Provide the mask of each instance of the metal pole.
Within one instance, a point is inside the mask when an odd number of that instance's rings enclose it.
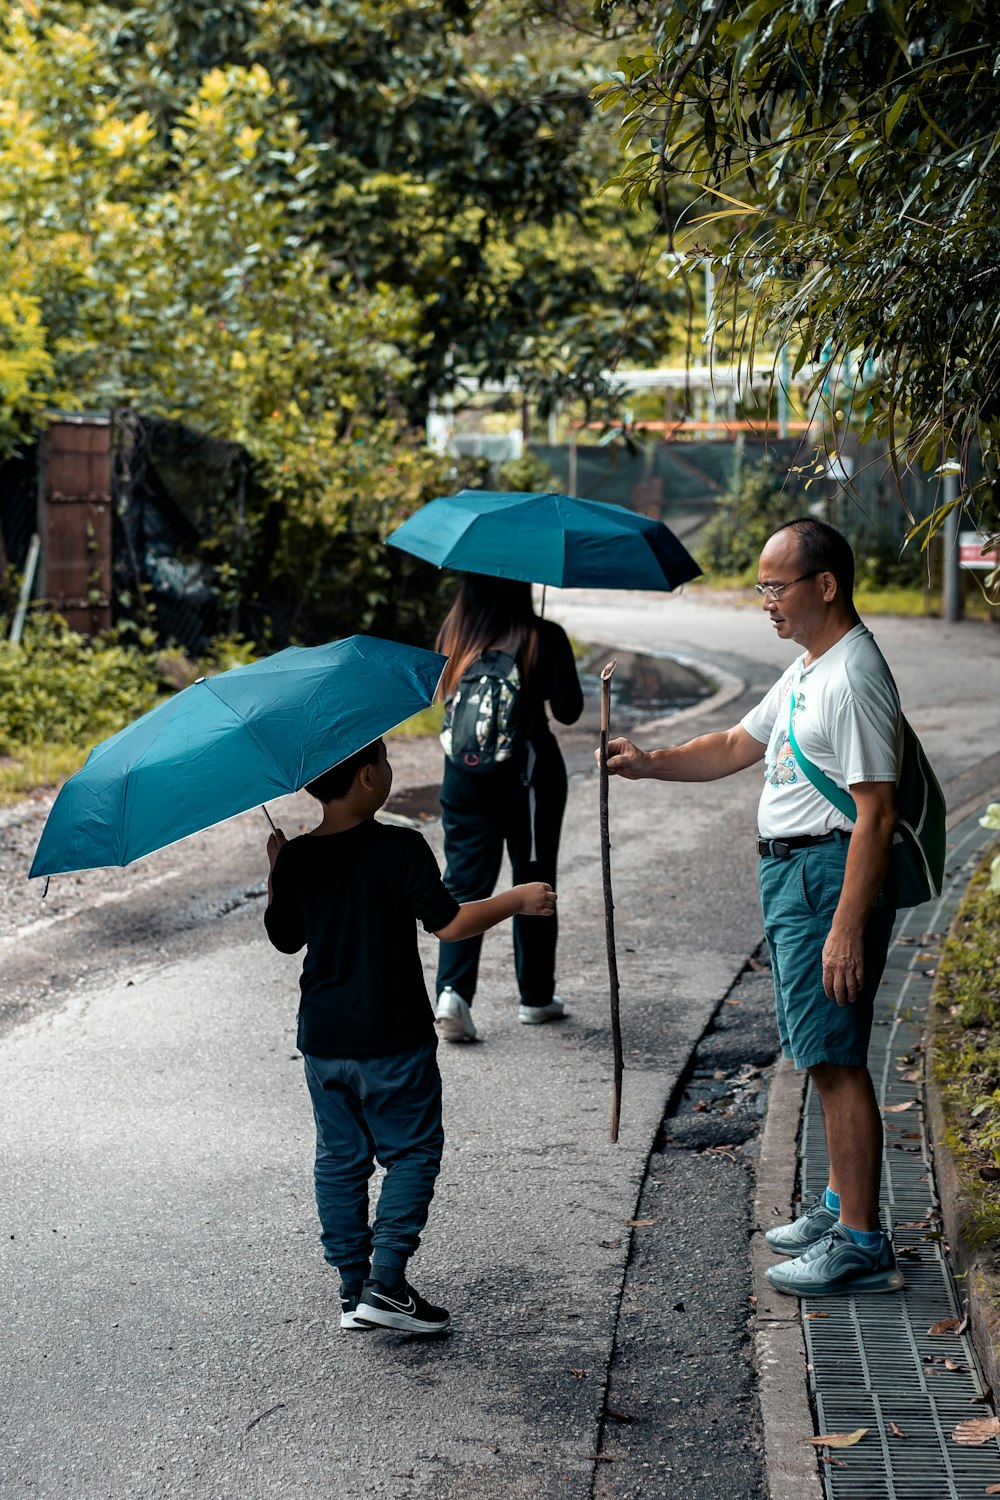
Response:
[[[708,436],[715,440],[718,436],[718,430],[715,424],[718,416],[718,407],[715,395],[713,372],[712,339],[712,329],[714,318],[715,278],[710,259],[705,256],[704,261],[705,320],[705,341],[707,373],[707,383],[704,396],[705,406],[705,414],[713,424]]]
[[[9,638],[12,645],[18,645],[21,639],[27,610],[31,596],[40,554],[41,542],[39,534],[35,531],[31,538],[17,606]]]
[[[705,311],[705,324],[706,346],[710,348],[710,344],[714,317],[715,283],[714,271],[710,259],[706,256],[704,263]]]
[[[789,408],[789,394],[788,389],[790,377],[790,366],[787,346],[783,345],[780,354],[777,395],[778,407],[778,438],[787,438],[788,434]],[[771,416],[768,410],[768,418]]]
[[[577,462],[575,430],[571,423],[568,436],[568,494],[575,497],[577,492]]]
[[[942,589],[943,593],[942,606],[944,621],[955,623],[962,618],[961,571],[959,564],[959,534],[962,510],[961,506],[955,505],[945,518],[943,530]],[[958,475],[947,473],[944,477],[943,492],[945,505],[958,499]]]

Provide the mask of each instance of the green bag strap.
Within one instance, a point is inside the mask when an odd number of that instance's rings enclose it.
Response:
[[[791,746],[797,762],[812,785],[847,818],[855,823],[857,816],[857,809],[854,799],[844,790],[839,787],[824,771],[809,760],[801,750],[794,733],[793,720],[795,705],[795,690],[793,686],[790,696],[790,709],[788,735]]]

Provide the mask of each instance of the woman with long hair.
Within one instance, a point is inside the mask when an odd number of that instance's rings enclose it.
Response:
[[[559,723],[573,724],[582,713],[583,697],[570,642],[560,625],[535,615],[529,583],[465,573],[435,646],[450,658],[441,686],[447,709],[442,739],[446,750],[441,799],[447,889],[461,902],[489,897],[498,879],[505,845],[510,857],[514,882],[546,881],[555,887],[559,840],[567,792],[565,761],[546,718],[546,702]],[[566,1012],[554,989],[557,922],[514,917],[513,938],[521,1023],[531,1024],[560,1019]],[[441,1036],[452,1042],[472,1041],[477,1036],[470,1009],[476,992],[481,938],[441,945],[437,976],[436,1020]]]

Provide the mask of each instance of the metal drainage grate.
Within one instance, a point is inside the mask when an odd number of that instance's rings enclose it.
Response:
[[[873,1391],[839,1395],[821,1395],[816,1398],[823,1431],[850,1431],[861,1425],[871,1429],[859,1446],[830,1453],[846,1465],[843,1469],[829,1467],[825,1476],[828,1494],[866,1500],[962,1500],[969,1496],[982,1497],[987,1485],[998,1480],[1000,1465],[995,1445],[979,1448],[961,1448],[949,1439],[955,1424],[969,1415],[970,1407],[960,1398],[878,1393]],[[905,1435],[902,1439],[891,1432],[891,1422]]]
[[[1000,1482],[1000,1444],[964,1449],[950,1438],[956,1423],[990,1410],[971,1401],[984,1391],[971,1343],[966,1336],[930,1336],[927,1329],[940,1318],[960,1315],[955,1286],[941,1251],[937,1221],[931,1217],[937,1203],[925,1131],[920,1083],[902,1076],[910,1070],[902,1063],[922,1036],[932,978],[922,971],[933,965],[919,944],[894,942],[876,1009],[869,1064],[880,1105],[912,1103],[909,1109],[886,1112],[882,1202],[907,1282],[903,1294],[816,1300],[803,1303],[804,1326],[811,1385],[822,1432],[849,1432],[861,1427],[872,1429],[855,1448],[827,1450],[838,1465],[823,1465],[828,1500],[979,1500],[988,1484]],[[895,938],[934,934],[927,944],[936,946],[944,934],[986,839],[974,816],[956,830],[952,877],[939,901],[901,915]],[[803,1189],[822,1192],[828,1168],[820,1103],[809,1085],[801,1146]],[[960,1367],[952,1372],[943,1365],[945,1356]],[[891,1422],[906,1436],[893,1434]]]

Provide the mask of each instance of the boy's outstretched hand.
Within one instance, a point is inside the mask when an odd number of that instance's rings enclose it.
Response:
[[[270,833],[267,843],[267,853],[271,870],[273,868],[279,852],[287,841],[286,837],[280,828],[276,828]]]
[[[558,897],[551,885],[543,882],[525,883],[515,888],[521,898],[520,915],[553,916]]]

